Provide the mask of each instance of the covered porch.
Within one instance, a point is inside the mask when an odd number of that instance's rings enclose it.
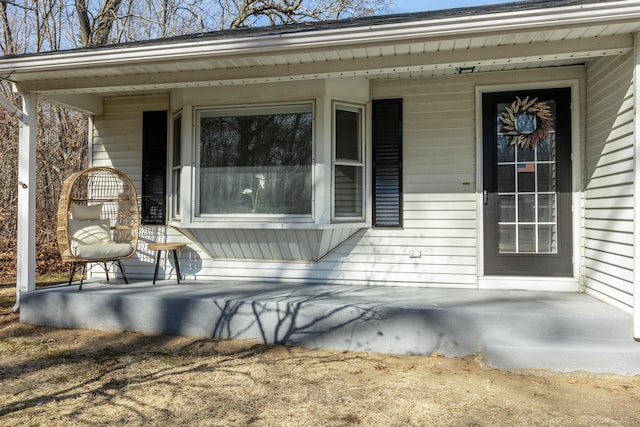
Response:
[[[637,114],[640,97],[640,2],[567,0],[558,2],[537,1],[306,25],[230,31],[83,50],[3,58],[0,68],[23,97],[20,140],[18,260],[17,291],[22,321],[50,325],[193,335],[350,350],[455,356],[478,353],[492,366],[509,369],[532,368],[640,374],[640,315],[640,283],[638,279],[640,135]],[[82,292],[63,286],[35,291],[35,190],[36,104],[41,98],[91,115],[90,165],[116,167],[131,177],[138,189],[145,189],[145,113],[162,111],[162,155],[162,221],[142,224],[141,235],[146,243],[178,241],[188,244],[180,263],[188,263],[186,283],[152,285],[152,255],[143,244],[126,266],[131,279],[146,280],[127,285],[90,281]],[[497,190],[484,184],[496,164],[485,161],[485,129],[483,108],[483,95],[550,90],[570,90],[563,123],[572,130],[561,166],[567,187],[557,191],[570,199],[565,208],[563,265],[571,269],[552,275],[543,263],[526,262],[526,272],[487,271],[489,231],[498,229],[485,206]],[[200,191],[206,165],[199,157],[206,147],[198,133],[209,117],[255,115],[266,109],[273,115],[301,114],[311,118],[309,153],[316,153],[304,166],[309,180],[304,212],[214,212],[198,205],[211,194]],[[374,103],[398,99],[403,111],[394,125],[398,132],[392,205],[395,223],[390,226],[376,222],[379,196],[374,175]],[[336,158],[335,118],[340,111],[356,115],[354,138],[358,160]],[[351,200],[358,215],[341,217],[337,172],[345,166],[358,172]],[[511,172],[535,174],[534,161],[508,161]],[[247,203],[250,188],[240,185],[233,195]],[[554,248],[540,258],[554,258],[558,251]]]
[[[595,373],[640,374],[640,346],[632,340],[632,316],[585,294],[511,290],[445,289],[413,287],[364,286],[254,282],[202,282],[188,281],[177,284],[172,280],[163,280],[154,285],[149,281],[139,281],[127,285],[118,280],[109,282],[94,280],[85,283],[82,292],[75,286],[60,285],[22,294],[20,321],[60,327],[135,331],[147,333],[177,334],[227,339],[253,339],[261,342],[305,347],[400,354],[438,355],[452,357],[475,354],[490,367],[504,369],[546,369],[558,371],[586,371]]]

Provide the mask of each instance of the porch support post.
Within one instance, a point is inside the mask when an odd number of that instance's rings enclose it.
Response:
[[[17,262],[16,303],[13,309],[15,313],[19,308],[21,293],[35,290],[35,267],[36,261],[35,246],[36,224],[35,216],[36,208],[35,204],[36,198],[36,143],[37,121],[37,96],[33,93],[23,93],[22,97],[23,101],[23,117],[27,119],[20,123],[19,142],[18,179],[17,187],[18,197]]]
[[[633,273],[634,281],[633,318],[633,336],[636,341],[640,341],[640,79],[640,33],[635,33],[634,38],[634,104],[634,158],[635,162],[634,169],[634,271]]]

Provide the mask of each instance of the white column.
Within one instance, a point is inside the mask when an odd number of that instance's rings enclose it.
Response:
[[[633,314],[633,336],[636,341],[640,341],[640,86],[639,82],[640,76],[640,33],[636,33],[634,39],[634,100],[635,105],[634,112],[634,154],[635,162],[634,173],[635,177],[634,182],[634,291]]]
[[[21,293],[35,290],[35,270],[36,258],[35,249],[36,223],[35,219],[36,205],[36,164],[37,96],[32,93],[22,94],[23,102],[23,113],[26,117],[26,123],[21,123],[19,137],[18,184],[17,182],[18,201],[17,260],[16,304],[14,308],[15,312],[19,307]]]

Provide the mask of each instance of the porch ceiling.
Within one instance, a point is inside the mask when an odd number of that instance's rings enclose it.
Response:
[[[608,28],[611,34],[570,38],[561,31],[483,37],[429,41],[417,41],[400,44],[320,50],[309,49],[303,52],[271,54],[256,54],[252,56],[232,55],[221,58],[210,58],[177,62],[166,60],[140,65],[74,68],[70,67],[54,71],[47,70],[24,73],[13,77],[22,91],[33,91],[44,94],[107,93],[126,91],[165,89],[184,87],[241,84],[347,76],[365,76],[369,78],[389,77],[398,73],[412,72],[421,76],[427,76],[456,73],[456,68],[474,66],[486,71],[539,67],[545,65],[572,65],[593,57],[624,54],[632,50],[633,40],[631,33],[618,34],[614,28]],[[588,29],[583,29],[582,34],[592,34]]]
[[[521,11],[514,6],[514,11],[475,15],[463,14],[455,18],[421,19],[377,25],[348,27],[326,25],[318,30],[309,30],[207,39],[194,38],[176,41],[155,42],[0,59],[0,76],[15,83],[20,92],[34,92],[43,97],[87,111],[99,103],[101,96],[167,91],[173,88],[257,83],[353,76],[363,76],[371,79],[417,77],[455,74],[458,68],[475,67],[475,72],[484,72],[581,64],[594,57],[627,54],[633,47],[633,33],[640,31],[640,1],[611,1],[607,2],[572,2],[579,5]]]

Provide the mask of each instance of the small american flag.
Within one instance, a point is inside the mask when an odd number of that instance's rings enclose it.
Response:
[[[525,163],[518,163],[517,166],[517,171],[520,173],[524,172],[528,172],[532,173],[535,172],[535,164],[532,162],[527,162]]]

